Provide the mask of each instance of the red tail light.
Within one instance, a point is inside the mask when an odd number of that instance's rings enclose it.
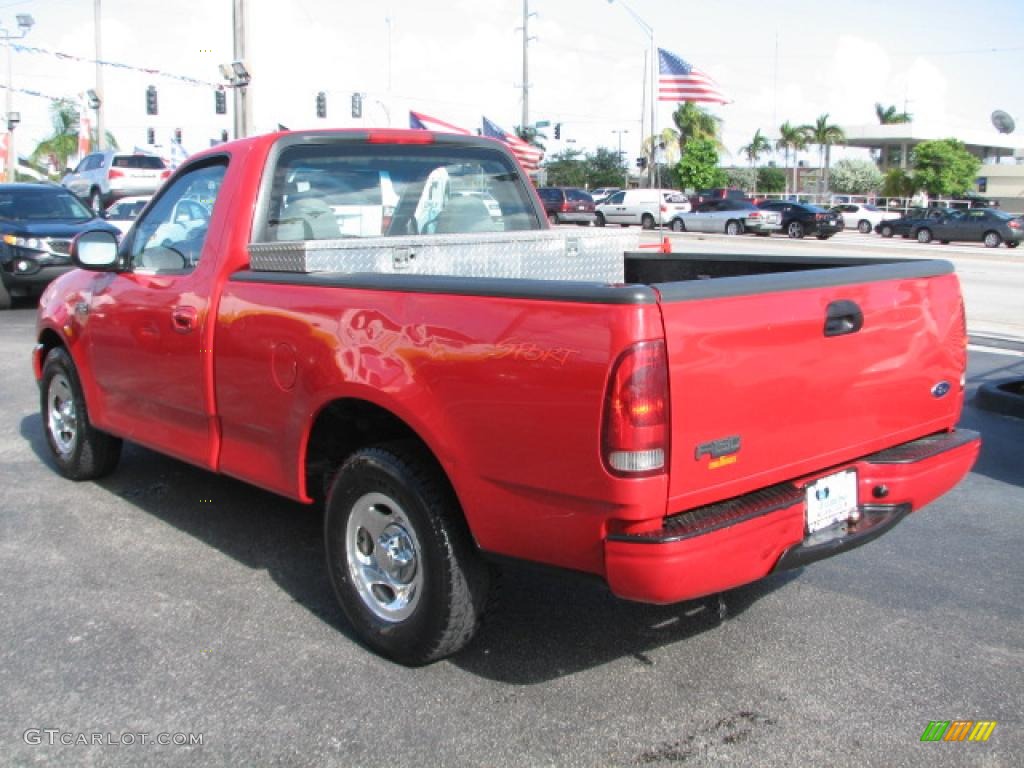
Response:
[[[669,401],[667,360],[664,340],[637,342],[626,350],[616,362],[612,370],[605,399],[602,429],[602,457],[607,470],[614,475],[629,477],[643,477],[663,473],[666,467],[669,432]]]
[[[1012,219],[1008,221],[1008,226],[1013,229],[1021,229],[1022,225],[1021,221],[1017,219]]]
[[[761,217],[761,213],[756,211],[752,211],[747,214],[747,218],[749,219],[753,219],[755,220],[760,218]]]
[[[559,209],[563,212],[571,212],[572,208],[571,204],[567,201],[563,201]]]
[[[168,169],[161,172],[160,177],[163,181],[170,177],[171,173],[172,172]]]
[[[386,205],[382,207],[382,215],[381,234],[387,234],[392,223],[395,207]]]
[[[827,219],[827,214],[823,214],[819,213],[815,215],[815,220],[823,220]]]
[[[108,174],[108,179],[116,179],[124,177],[124,173],[117,169],[112,168]]]

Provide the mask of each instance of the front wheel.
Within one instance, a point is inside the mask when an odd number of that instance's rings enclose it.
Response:
[[[413,442],[402,442],[361,449],[347,459],[335,477],[327,501],[325,521],[326,556],[330,578],[341,607],[361,639],[376,652],[406,665],[422,665],[455,653],[471,641],[483,615],[489,583],[488,570],[476,550],[457,501],[442,472],[425,451]]]
[[[886,238],[890,238],[894,236],[894,231],[892,227],[888,225],[883,225],[880,229],[880,235]]]
[[[925,228],[921,228],[916,234],[916,238],[919,243],[926,244],[931,242],[933,238],[932,233],[929,229]]]
[[[684,222],[680,219],[676,218],[671,221],[670,226],[671,230],[675,232],[685,232],[685,226]]]
[[[641,221],[642,228],[646,230],[650,230],[654,229],[655,225],[655,221],[653,216],[649,214],[643,214]]]
[[[67,351],[59,347],[50,351],[44,363],[41,384],[41,411],[48,446],[60,472],[67,477],[76,481],[96,479],[112,472],[116,468],[120,455],[123,441],[95,428],[91,425],[75,365]]]
[[[997,248],[1002,243],[1002,239],[1000,235],[993,231],[989,231],[984,235],[984,239],[983,241],[986,248]]]
[[[788,225],[787,232],[788,236],[793,239],[802,239],[805,233],[802,223],[798,221],[793,221]]]
[[[858,224],[858,231],[863,234],[870,234],[872,230],[872,226],[870,222],[866,220],[861,220]]]

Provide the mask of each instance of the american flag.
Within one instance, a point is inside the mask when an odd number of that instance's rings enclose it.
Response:
[[[422,113],[411,111],[409,113],[409,121],[411,129],[417,129],[428,130],[441,133],[450,133],[464,135],[472,135],[471,131],[462,128],[438,119]]]
[[[544,155],[543,150],[528,143],[514,134],[507,133],[496,124],[483,116],[483,135],[501,141],[506,144],[525,170],[532,173],[538,170]]]
[[[674,102],[709,102],[725,104],[730,101],[720,92],[716,83],[708,76],[675,54],[659,48],[659,100]]]

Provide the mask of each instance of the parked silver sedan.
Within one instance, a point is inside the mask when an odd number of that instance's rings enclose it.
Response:
[[[764,236],[781,230],[781,214],[776,211],[761,210],[750,201],[730,199],[715,199],[702,202],[691,212],[677,213],[669,223],[671,230],[679,232],[683,231],[715,233],[738,235],[750,232]]]

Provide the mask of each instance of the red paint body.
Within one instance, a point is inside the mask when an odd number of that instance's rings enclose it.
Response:
[[[656,531],[668,516],[787,481],[798,483],[847,465],[858,468],[861,503],[869,503],[873,487],[887,485],[889,502],[923,506],[961,480],[978,453],[977,441],[916,463],[875,465],[861,457],[926,435],[952,430],[960,414],[965,349],[958,282],[951,275],[665,303],[613,304],[232,281],[230,275],[246,269],[258,191],[277,134],[242,140],[203,154],[230,156],[199,266],[190,274],[169,276],[73,271],[54,283],[42,299],[38,331],[43,345],[64,344],[77,364],[92,421],[101,429],[294,499],[310,501],[305,462],[310,432],[318,415],[331,404],[348,398],[375,404],[405,424],[432,450],[455,490],[476,542],[485,551],[603,575],[617,594],[642,601],[671,602],[718,591],[764,577],[805,534],[800,504],[682,541],[651,544],[608,539],[609,535]],[[623,351],[640,340],[666,340],[671,408],[667,471],[635,480],[611,475],[601,460],[601,428],[610,370]],[[821,313],[836,298],[856,300],[865,312],[864,330],[843,338],[822,338]],[[707,456],[695,460],[695,445],[732,435],[743,435],[733,462],[711,470]],[[934,398],[928,389],[942,379],[954,383],[950,397]],[[404,131],[374,138],[375,142],[401,141]]]

